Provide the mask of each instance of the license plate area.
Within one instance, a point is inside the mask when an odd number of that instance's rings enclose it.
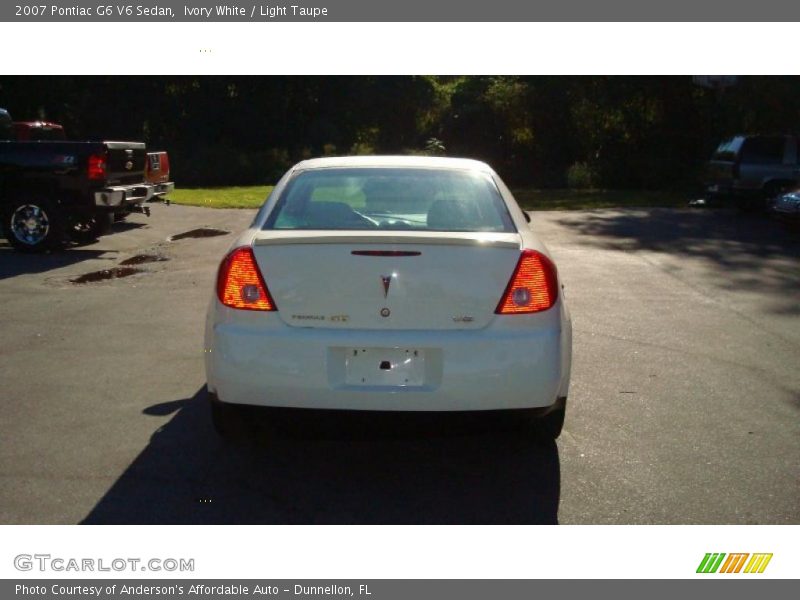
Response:
[[[345,348],[345,384],[349,386],[374,386],[417,387],[425,385],[426,361],[426,354],[424,350],[411,348],[368,348]]]

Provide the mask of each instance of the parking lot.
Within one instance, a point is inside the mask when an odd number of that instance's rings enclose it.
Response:
[[[0,239],[0,374],[3,408],[0,418],[0,523],[727,523],[800,523],[800,242],[797,235],[764,218],[724,211],[645,209],[533,213],[533,224],[556,257],[574,322],[574,364],[565,431],[555,445],[491,427],[414,435],[285,435],[251,446],[227,446],[214,435],[205,404],[202,343],[204,317],[219,260],[236,232],[248,225],[254,212],[156,205],[151,218],[135,215],[97,243],[51,255],[21,256]],[[79,284],[71,280],[143,254],[166,259],[132,266],[141,271],[124,278]],[[201,227],[219,228],[232,234],[170,241],[167,237]]]

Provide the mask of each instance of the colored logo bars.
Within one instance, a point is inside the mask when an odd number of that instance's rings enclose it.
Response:
[[[772,553],[733,553],[729,554],[721,553],[706,553],[696,570],[697,573],[763,573],[771,559],[773,555]]]

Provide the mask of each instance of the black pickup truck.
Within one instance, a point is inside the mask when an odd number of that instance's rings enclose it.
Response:
[[[107,232],[116,216],[134,211],[149,212],[142,204],[153,196],[154,186],[145,183],[146,148],[144,143],[107,141],[95,142],[39,141],[13,141],[13,127],[9,114],[0,108],[0,217],[5,238],[18,250],[32,252],[54,249],[70,239],[79,242],[88,242]]]

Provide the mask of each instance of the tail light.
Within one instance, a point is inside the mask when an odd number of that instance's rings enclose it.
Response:
[[[515,270],[495,312],[499,314],[517,314],[539,312],[551,308],[556,302],[558,295],[558,280],[556,268],[552,261],[542,254],[533,250],[523,250]]]
[[[273,311],[277,309],[268,291],[257,265],[251,247],[241,247],[233,250],[222,262],[219,269],[217,284],[217,292],[219,299],[224,305],[232,308],[248,310]]]
[[[94,154],[89,156],[87,170],[88,179],[93,180],[106,180],[107,167],[106,156],[103,154]]]
[[[168,154],[166,152],[161,155],[161,173],[168,176],[170,172],[170,166]]]

